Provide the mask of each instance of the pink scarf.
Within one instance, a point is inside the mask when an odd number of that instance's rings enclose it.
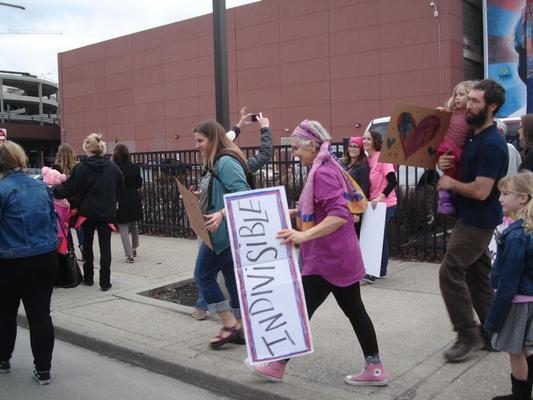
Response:
[[[330,151],[330,142],[326,141],[322,142],[320,137],[306,119],[299,124],[291,135],[310,140],[320,145],[319,153],[316,156],[299,199],[298,208],[297,226],[300,230],[304,231],[315,225],[314,204],[314,175],[320,166],[321,166],[330,159],[336,166],[342,183],[344,196],[347,202],[347,206],[352,214],[360,214],[366,210],[367,202],[363,192],[357,183],[342,167],[337,161]]]
[[[81,229],[81,225],[89,218],[82,216],[78,216],[77,220],[76,218],[75,228],[76,230],[80,230]],[[118,231],[117,230],[116,226],[114,224],[108,223],[107,224],[113,233],[114,232]]]

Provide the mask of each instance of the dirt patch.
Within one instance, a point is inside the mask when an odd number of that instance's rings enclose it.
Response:
[[[199,294],[198,290],[194,282],[184,284],[180,284],[178,283],[157,288],[151,290],[146,292],[140,293],[142,295],[153,298],[178,304],[187,306],[194,307],[198,298]]]

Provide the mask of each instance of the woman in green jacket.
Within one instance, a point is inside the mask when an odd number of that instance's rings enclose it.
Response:
[[[227,343],[242,343],[242,329],[239,321],[240,317],[239,302],[234,271],[227,224],[226,225],[223,194],[243,191],[251,189],[246,179],[247,168],[245,156],[237,146],[227,138],[225,129],[215,121],[210,120],[201,123],[193,130],[196,148],[204,159],[210,172],[211,177],[207,182],[203,182],[207,187],[201,188],[200,203],[205,215],[206,227],[210,234],[213,250],[209,249],[203,242],[200,247],[195,268],[195,280],[202,296],[206,301],[210,312],[219,314],[223,326],[218,335],[210,341],[210,348],[217,348]],[[226,300],[216,280],[217,273],[222,271],[231,300]]]

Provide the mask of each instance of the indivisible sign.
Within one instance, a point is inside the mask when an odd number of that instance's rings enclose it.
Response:
[[[238,288],[249,360],[253,364],[290,358],[307,354],[313,351],[309,324],[297,258],[294,250],[291,246],[281,244],[281,239],[276,238],[276,232],[291,227],[284,186],[229,194],[224,195],[227,220]]]
[[[380,276],[383,243],[386,217],[386,204],[382,202],[379,202],[374,210],[369,202],[365,212],[362,217],[360,236],[360,246],[366,273],[378,277]]]
[[[212,250],[213,249],[210,237],[205,225],[205,220],[196,195],[192,193],[177,179],[176,180],[181,197],[188,217],[189,223],[191,227],[198,237],[202,239],[207,246]]]
[[[403,104],[396,104],[394,108],[382,146],[379,161],[425,168],[434,168],[438,159],[437,149],[448,129],[451,113],[446,111],[439,111],[435,109]]]
[[[0,143],[5,143],[3,142],[7,141],[7,129],[3,128],[0,128]]]

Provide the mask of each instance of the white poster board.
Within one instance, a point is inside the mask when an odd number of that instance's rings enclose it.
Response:
[[[5,143],[7,140],[7,129],[5,128],[0,128],[0,143]]]
[[[386,203],[379,202],[374,210],[369,202],[366,210],[363,215],[362,219],[360,235],[360,246],[365,268],[367,274],[378,277],[380,277],[383,242],[385,228],[386,210]]]
[[[236,278],[238,287],[249,362],[253,364],[278,360],[299,356],[313,352],[311,335],[297,258],[295,251],[291,246],[281,244],[281,239],[275,237],[277,232],[291,227],[284,186],[229,194],[224,196],[225,206]]]

